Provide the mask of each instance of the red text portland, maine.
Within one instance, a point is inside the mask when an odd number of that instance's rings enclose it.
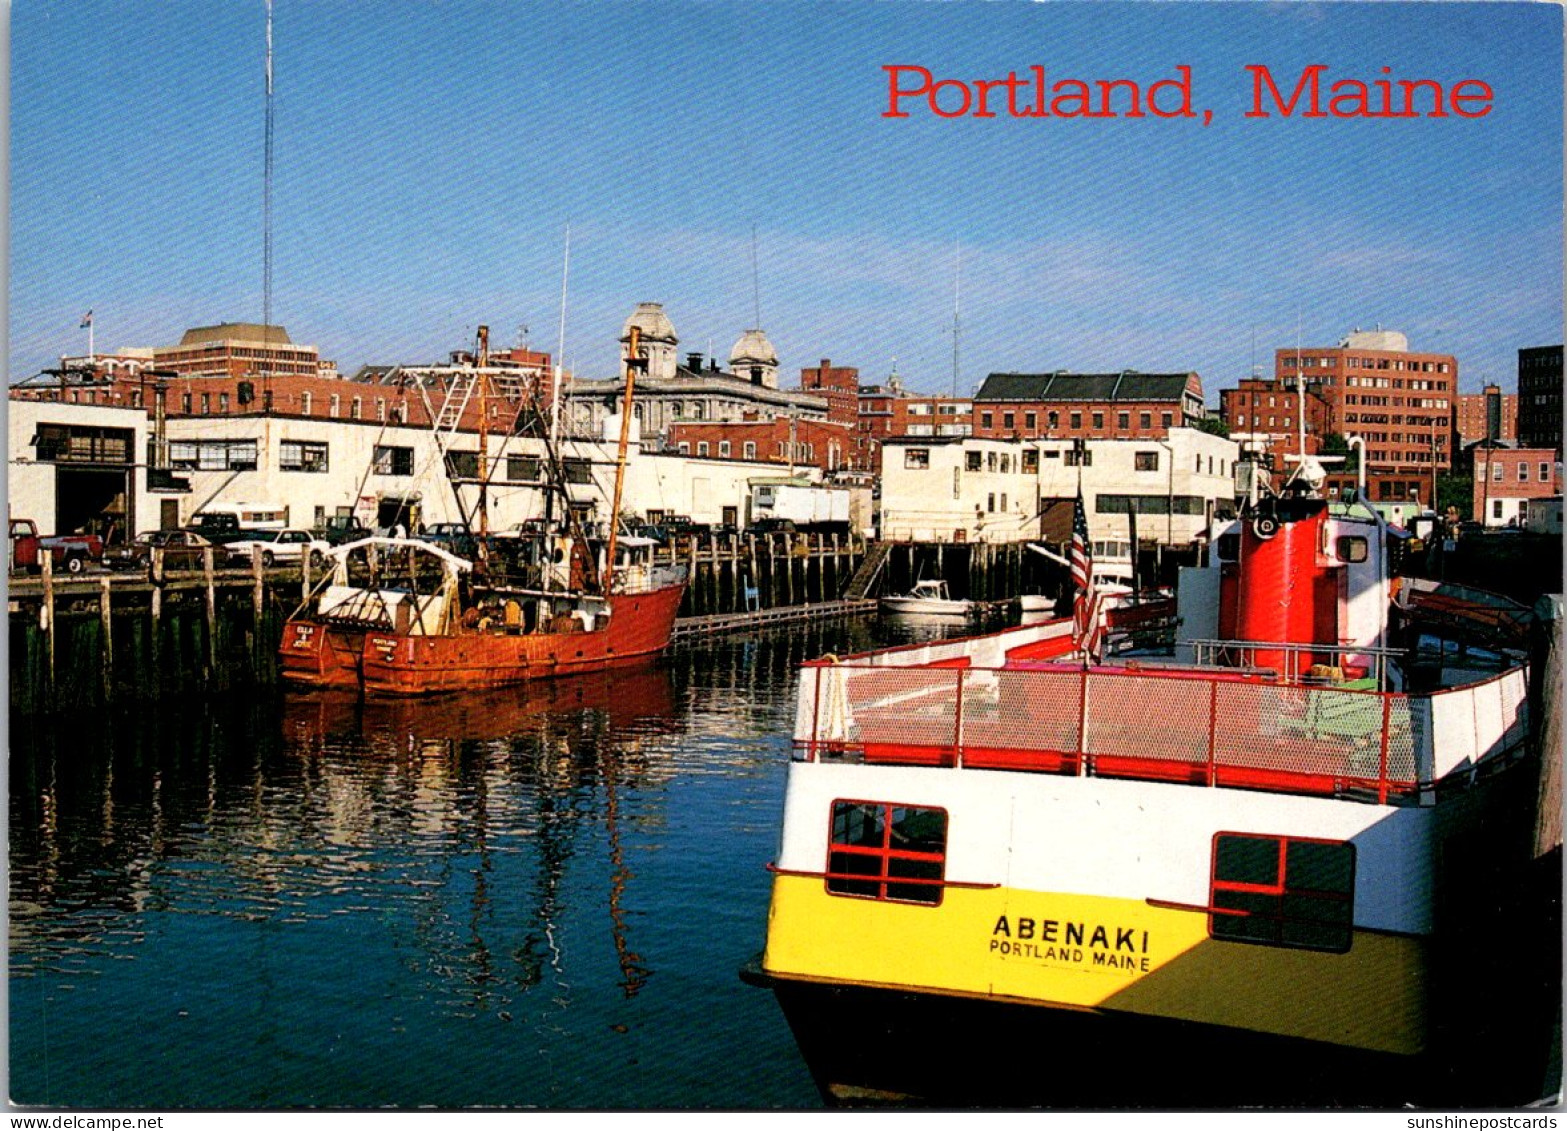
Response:
[[[1192,69],[1185,65],[1174,67],[1174,75],[1147,83],[1129,78],[1107,79],[1050,78],[1041,64],[994,79],[940,78],[920,65],[886,65],[887,101],[882,117],[905,119],[924,113],[943,119],[1004,117],[1028,119],[1121,118],[1213,121],[1212,109],[1194,110]],[[1312,64],[1293,74],[1276,76],[1267,65],[1245,65],[1245,118],[1360,119],[1483,118],[1493,110],[1494,89],[1482,79],[1466,78],[1450,82],[1426,78],[1399,78],[1385,65],[1372,79],[1333,75],[1326,64]]]

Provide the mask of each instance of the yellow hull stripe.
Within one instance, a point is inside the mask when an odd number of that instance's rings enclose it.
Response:
[[[1357,931],[1348,953],[1334,954],[1209,939],[1206,913],[1151,906],[1136,900],[1006,889],[946,889],[941,906],[903,904],[827,894],[820,878],[775,877],[764,966],[772,974],[982,996],[1178,1019],[1400,1054],[1416,1054],[1425,1048],[1426,946],[1420,939]]]

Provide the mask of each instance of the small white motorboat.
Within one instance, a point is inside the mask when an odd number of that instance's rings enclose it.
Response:
[[[938,579],[917,581],[909,593],[903,595],[883,596],[879,604],[882,610],[891,613],[967,617],[973,611],[974,602],[964,599],[955,599],[950,596],[946,582]]]

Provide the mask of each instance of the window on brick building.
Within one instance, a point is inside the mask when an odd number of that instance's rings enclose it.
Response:
[[[1528,464],[1524,462],[1520,462],[1518,466],[1518,481],[1525,482],[1529,480],[1529,468]]]
[[[727,440],[721,440],[718,446],[718,453],[720,457],[727,458],[731,456],[732,449],[731,442]]]
[[[757,453],[757,447],[755,441],[745,441],[743,447],[743,455],[745,459],[750,460],[756,459]]]
[[[1094,430],[1102,430],[1104,427],[1104,414],[1101,412],[1094,412],[1092,415],[1092,426]]]
[[[1118,429],[1124,432],[1130,429],[1130,411],[1120,411],[1117,415],[1117,425]]]
[[[1149,430],[1152,426],[1152,416],[1151,412],[1141,412],[1139,419],[1139,425],[1142,430]]]
[[[1082,416],[1081,412],[1072,412],[1070,415],[1070,428],[1075,431],[1082,429]]]

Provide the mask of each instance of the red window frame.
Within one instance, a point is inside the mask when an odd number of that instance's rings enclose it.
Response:
[[[854,799],[835,799],[829,809],[828,856],[824,885],[831,895],[930,906],[941,904],[945,888],[945,861],[948,831],[948,813],[944,808]],[[907,821],[940,815],[939,849],[923,848],[936,838],[928,831],[909,848],[895,843],[895,837],[910,842]],[[874,837],[868,840],[863,834],[873,824]],[[860,823],[852,822],[857,809]]]
[[[1209,936],[1218,940],[1335,953],[1347,953],[1353,941],[1355,846],[1350,842],[1318,838],[1222,831],[1214,834],[1210,861]],[[1239,841],[1273,845],[1276,851],[1271,881],[1252,881],[1220,877],[1220,854],[1223,843]],[[1291,876],[1290,852],[1291,845],[1337,847],[1345,854],[1329,866],[1347,875],[1347,883],[1337,886],[1312,886],[1300,873],[1309,870],[1303,865]]]

